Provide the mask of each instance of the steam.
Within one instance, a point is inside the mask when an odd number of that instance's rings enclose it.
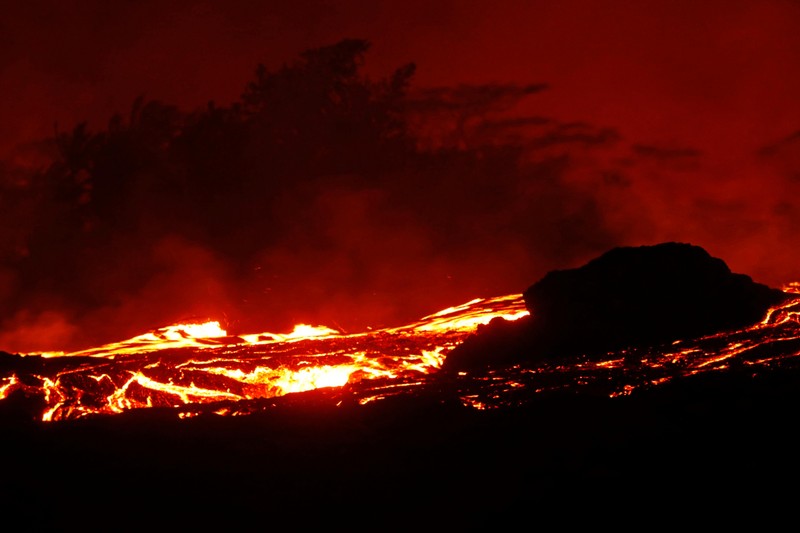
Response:
[[[3,236],[0,276],[0,350],[21,352],[84,349],[185,320],[219,320],[230,333],[290,330],[295,323],[322,324],[349,332],[401,324],[473,298],[521,292],[551,269],[575,267],[612,247],[675,240],[701,245],[734,269],[776,286],[800,278],[793,244],[800,221],[797,134],[767,143],[759,150],[722,161],[689,143],[634,139],[614,124],[565,121],[543,112],[527,113],[531,102],[557,89],[541,83],[415,87],[412,67],[400,67],[394,77],[372,83],[344,69],[329,93],[313,94],[317,81],[288,92],[277,82],[321,74],[302,62],[259,77],[250,96],[299,95],[288,105],[270,108],[264,123],[252,119],[264,109],[209,105],[189,114],[159,101],[136,100],[129,114],[113,118],[105,130],[76,129],[55,141],[92,161],[53,159],[51,142],[1,167]],[[365,43],[349,39],[317,53],[345,63],[365,50]],[[316,97],[330,107],[318,112]],[[362,89],[375,97],[361,99]]]

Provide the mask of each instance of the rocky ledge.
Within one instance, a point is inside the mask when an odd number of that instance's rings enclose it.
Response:
[[[516,364],[568,356],[604,357],[609,351],[651,346],[746,327],[761,321],[770,308],[795,296],[753,281],[749,276],[732,272],[723,260],[712,256],[701,247],[686,243],[668,242],[650,246],[614,248],[579,268],[551,271],[524,292],[524,297],[530,316],[514,322],[498,319],[481,328],[447,356],[442,368],[444,372]]]

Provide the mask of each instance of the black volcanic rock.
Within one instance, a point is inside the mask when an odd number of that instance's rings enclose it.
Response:
[[[601,356],[613,350],[656,345],[745,327],[761,320],[769,308],[791,298],[788,293],[754,282],[748,275],[732,273],[723,260],[713,257],[701,247],[683,243],[669,242],[651,246],[615,248],[579,268],[550,272],[524,292],[524,299],[532,316],[513,322],[496,319],[452,351],[444,361],[443,371],[513,364],[572,355]]]

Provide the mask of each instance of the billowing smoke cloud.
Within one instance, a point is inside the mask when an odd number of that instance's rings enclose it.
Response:
[[[400,323],[477,296],[521,291],[550,269],[574,266],[613,246],[675,240],[697,243],[760,281],[777,284],[795,279],[797,257],[791,245],[797,224],[797,158],[793,137],[743,142],[733,144],[753,147],[719,158],[720,138],[704,119],[694,135],[687,110],[655,136],[670,108],[669,88],[686,87],[691,75],[670,80],[645,69],[658,92],[635,94],[641,83],[618,89],[632,97],[626,110],[590,82],[606,77],[599,65],[578,62],[579,45],[572,56],[560,58],[584,75],[584,99],[546,67],[542,71],[562,82],[547,85],[537,79],[516,83],[462,83],[443,71],[435,75],[404,66],[384,77],[365,78],[358,47],[348,50],[360,59],[333,73],[317,67],[261,70],[243,97],[205,107],[205,101],[247,80],[225,75],[225,89],[192,82],[193,96],[171,99],[133,99],[164,73],[132,66],[122,115],[81,128],[61,119],[57,141],[37,143],[10,152],[2,171],[2,266],[0,270],[1,350],[77,349],[133,335],[154,327],[186,319],[214,318],[241,332],[285,329],[298,322],[322,323],[349,331]],[[101,64],[154,56],[136,31],[120,35],[120,45],[101,58]],[[618,42],[599,39],[604,18],[585,17],[576,23],[611,52],[631,45],[637,32],[621,32]],[[246,25],[247,15],[209,11],[197,13],[194,22]],[[48,78],[55,70],[3,57],[13,72]],[[647,27],[652,17],[634,8],[625,15]],[[735,8],[720,25],[727,33],[744,9]],[[83,109],[96,109],[98,91],[89,90]],[[488,38],[474,46],[491,56],[495,43]],[[710,99],[708,116],[723,117],[720,103]],[[346,83],[330,86],[308,77],[318,74]],[[456,32],[463,14],[444,12]],[[316,22],[336,19],[337,14],[317,11]],[[387,65],[380,46],[368,57]],[[89,68],[86,75],[100,85],[104,78]],[[694,111],[705,106],[688,97],[683,100]],[[589,104],[600,109],[605,101],[607,113],[587,113]],[[759,20],[773,17],[769,8],[758,9]],[[243,56],[232,59],[231,74],[245,61]],[[302,55],[298,64],[319,61],[321,57]],[[203,106],[186,112],[186,102],[203,102]],[[651,130],[641,127],[648,117],[655,120]],[[673,54],[665,42],[660,59]],[[437,81],[437,86],[420,85],[419,79]],[[53,87],[42,77],[42,92]],[[426,54],[444,53],[428,45]]]
[[[304,52],[298,60],[274,72],[260,66],[239,101],[230,106],[213,106],[186,113],[171,105],[139,97],[126,115],[114,115],[105,130],[95,131],[81,123],[45,145],[56,154],[49,167],[29,169],[6,168],[8,246],[4,250],[4,340],[8,350],[74,349],[189,318],[219,318],[233,332],[283,330],[298,322],[326,323],[348,331],[398,324],[472,298],[519,291],[549,268],[601,251],[617,242],[617,236],[608,232],[595,198],[564,179],[586,153],[618,141],[613,131],[548,119],[509,119],[505,116],[517,103],[546,89],[545,85],[466,85],[417,90],[413,85],[414,65],[402,66],[387,78],[375,81],[361,75],[361,63],[370,43],[352,39]]]

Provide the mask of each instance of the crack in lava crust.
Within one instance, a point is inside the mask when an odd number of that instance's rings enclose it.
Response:
[[[485,299],[475,299],[462,305],[445,309],[409,325],[353,334],[344,334],[323,326],[298,325],[290,334],[266,333],[231,336],[216,322],[171,325],[127,340],[77,352],[63,353],[22,354],[0,380],[0,400],[16,392],[40,399],[43,405],[40,420],[47,421],[74,419],[90,415],[119,413],[133,409],[158,407],[181,408],[180,416],[190,416],[199,411],[185,408],[212,405],[218,414],[246,414],[252,407],[248,401],[261,400],[314,389],[372,382],[381,389],[401,388],[416,383],[439,368],[447,351],[476,329],[497,316],[512,320],[528,315],[520,294]]]
[[[338,405],[345,401],[363,404],[401,394],[423,394],[433,392],[443,401],[453,400],[480,410],[523,404],[533,396],[562,391],[582,391],[609,397],[630,395],[634,390],[660,386],[678,377],[728,369],[744,369],[755,375],[758,371],[779,367],[800,367],[800,283],[791,283],[782,289],[799,297],[769,310],[762,322],[740,330],[673,342],[669,345],[612,352],[600,361],[581,357],[546,359],[534,365],[443,375],[438,371],[448,351],[495,317],[516,320],[529,315],[521,294],[474,300],[441,311],[404,326],[347,335],[325,327],[299,326],[289,334],[264,333],[231,337],[215,323],[174,325],[124,341],[81,352],[9,356],[9,364],[0,365],[0,401],[15,394],[38,401],[35,417],[45,422],[119,413],[142,408],[172,408],[180,419],[201,414],[245,415],[274,406],[282,397],[314,390],[331,390],[330,400]]]

